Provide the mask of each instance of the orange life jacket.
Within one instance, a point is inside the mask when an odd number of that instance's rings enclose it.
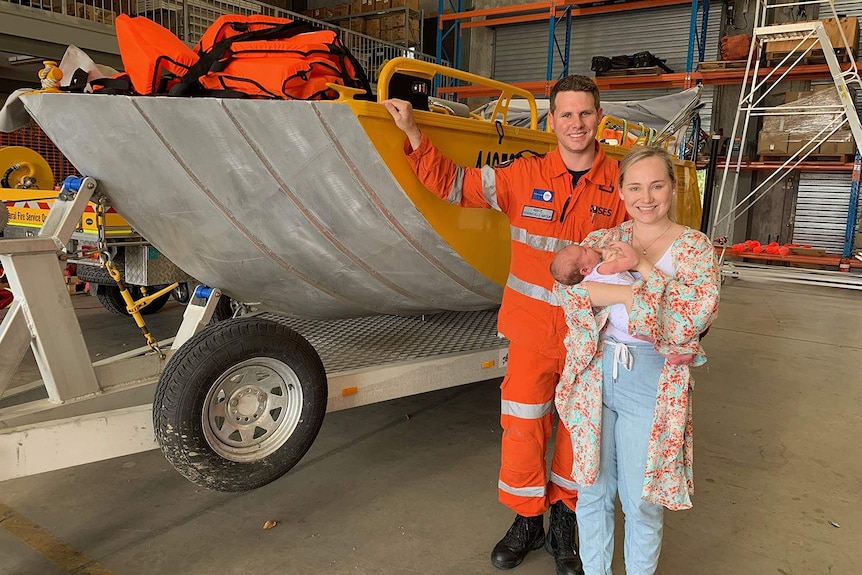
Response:
[[[186,74],[199,58],[197,54],[169,30],[145,17],[131,17],[121,13],[115,20],[117,39],[124,67],[130,79],[135,92],[144,95],[166,94],[171,84]]]
[[[326,85],[332,83],[363,89],[370,95],[371,89],[364,71],[333,31],[316,29],[306,23],[261,15],[227,15],[219,17],[207,30],[193,50],[167,29],[146,18],[121,15],[116,20],[117,38],[128,80],[122,77],[101,82],[93,87],[105,93],[134,93],[146,95],[249,97],[292,99],[334,99],[338,94]]]
[[[306,23],[259,15],[248,16],[226,15],[220,17],[210,26],[196,46],[199,60],[170,91],[170,95],[197,95],[244,96],[292,99],[334,99],[338,94],[326,85],[331,83],[364,89],[370,95],[370,86],[363,70],[342,43],[334,31],[314,29]]]

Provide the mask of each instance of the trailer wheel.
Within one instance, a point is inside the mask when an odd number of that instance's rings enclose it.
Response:
[[[197,485],[221,492],[241,492],[261,487],[284,475],[303,457],[318,434],[326,411],[327,385],[323,364],[313,347],[295,331],[271,321],[251,317],[231,319],[211,326],[188,341],[171,357],[156,390],[153,413],[156,438],[168,461],[184,476]]]
[[[126,304],[122,297],[119,287],[115,285],[96,284],[96,288],[94,292],[101,305],[107,310],[118,315],[128,316],[129,314],[126,308]],[[170,294],[166,294],[153,301],[147,306],[139,311],[143,315],[148,315],[156,313],[164,306],[170,297]],[[142,295],[140,288],[136,286],[127,286],[131,294],[134,299],[139,299]],[[163,286],[153,286],[153,290],[157,291]]]

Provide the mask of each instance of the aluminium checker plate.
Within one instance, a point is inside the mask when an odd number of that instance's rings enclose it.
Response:
[[[471,312],[446,312],[438,314],[406,317],[396,316],[372,316],[350,319],[322,320],[302,320],[265,312],[260,317],[280,323],[297,331],[311,343],[320,356],[328,374],[426,358],[504,348],[508,346],[508,341],[497,335],[497,309]]]

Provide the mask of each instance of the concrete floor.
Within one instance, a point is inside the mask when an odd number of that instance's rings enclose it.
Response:
[[[227,495],[203,491],[176,474],[156,451],[0,483],[0,574],[18,575],[279,574],[499,574],[489,563],[489,551],[511,522],[511,513],[496,502],[496,475],[499,462],[498,381],[490,381],[328,415],[313,449],[293,472],[269,486],[245,494]],[[693,510],[667,514],[664,547],[658,572],[665,575],[858,574],[862,563],[862,381],[862,293],[801,287],[736,282],[725,285],[720,316],[705,343],[711,362],[696,372],[695,412],[696,490]],[[94,354],[106,354],[141,345],[132,323],[102,311],[91,297],[74,297]],[[183,308],[171,303],[151,321],[154,333],[163,337],[178,325]],[[553,561],[544,551],[532,553],[515,572],[521,575],[553,574]],[[24,542],[41,549],[66,542],[66,568],[59,567]],[[43,531],[9,529],[11,516],[40,525]],[[33,379],[34,365],[24,364],[18,379]],[[619,535],[615,573],[623,573]],[[273,530],[261,530],[267,519],[280,522]]]

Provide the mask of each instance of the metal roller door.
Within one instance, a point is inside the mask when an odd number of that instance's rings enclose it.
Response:
[[[809,244],[813,247],[826,249],[830,253],[841,253],[843,249],[850,198],[851,173],[804,172],[800,175],[793,230],[793,243]]]
[[[610,56],[648,51],[666,60],[666,64],[676,72],[685,72],[688,47],[688,35],[691,11],[689,4],[572,18],[569,73],[594,76],[590,69],[592,57],[598,55]],[[547,22],[496,27],[494,78],[506,82],[542,81],[546,78],[548,26]],[[618,90],[602,93],[603,101],[640,100],[681,91],[677,89],[647,89],[643,90]],[[705,60],[717,60],[721,12],[721,5],[715,5],[710,13],[706,45]],[[705,129],[708,130],[712,106],[713,87],[705,87],[702,96],[706,112],[701,114]],[[562,69],[561,58],[554,52],[554,78],[558,77]],[[560,43],[564,43],[564,28],[558,25],[557,38]]]

